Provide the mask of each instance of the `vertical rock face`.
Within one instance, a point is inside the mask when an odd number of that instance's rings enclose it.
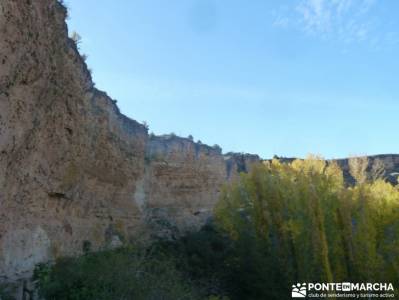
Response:
[[[206,221],[217,199],[220,188],[228,180],[236,177],[238,172],[246,170],[259,157],[236,154],[222,155],[219,149],[195,143],[187,139],[171,136],[149,137],[145,126],[122,115],[111,98],[94,88],[90,74],[73,41],[68,38],[64,7],[54,0],[0,0],[0,282],[29,277],[35,264],[64,255],[80,254],[84,243],[96,249],[144,236],[169,235],[173,232],[197,228]]]
[[[179,138],[172,136],[165,136],[161,137],[154,137],[149,141],[147,149],[146,159],[149,163],[146,167],[146,188],[147,194],[146,207],[153,218],[159,218],[164,219],[163,215],[174,216],[169,219],[174,221],[168,225],[180,228],[196,228],[199,224],[203,224],[210,215],[213,206],[218,196],[219,191],[223,183],[227,180],[226,165],[224,158],[221,154],[220,150],[204,145],[194,143],[187,139]]]
[[[105,243],[108,237],[105,233],[108,228],[119,228],[121,234],[129,227],[136,227],[140,220],[139,210],[134,201],[135,182],[143,173],[147,132],[143,126],[121,115],[112,100],[105,94],[93,89],[90,76],[72,41],[67,38],[64,8],[55,1],[11,1],[5,0],[0,3],[1,20],[0,29],[0,60],[2,64],[0,74],[0,219],[0,275],[10,278],[25,276],[37,262],[62,254],[67,255],[81,251],[82,241],[89,240],[95,248]]]

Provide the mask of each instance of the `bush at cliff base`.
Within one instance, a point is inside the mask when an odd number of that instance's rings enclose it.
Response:
[[[145,251],[132,248],[123,248],[115,250],[105,251],[95,253],[88,253],[78,258],[65,258],[58,260],[53,266],[41,264],[36,267],[34,278],[38,284],[39,294],[47,300],[55,299],[60,300],[88,300],[135,299],[139,300],[144,299],[160,299],[171,300],[180,299],[185,300],[198,299],[195,292],[190,285],[188,279],[183,279],[181,274],[177,271],[173,262],[165,257],[151,255]]]

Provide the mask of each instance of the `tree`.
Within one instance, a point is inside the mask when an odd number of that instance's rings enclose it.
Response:
[[[344,184],[342,170],[334,163],[327,163],[319,157],[311,157],[305,160],[296,160],[288,164],[275,160],[256,166],[247,174],[241,174],[239,180],[225,187],[215,211],[217,224],[235,241],[236,256],[232,260],[237,267],[236,272],[245,286],[260,295],[273,299],[279,299],[282,295],[271,295],[264,288],[269,285],[283,290],[284,285],[294,282],[397,282],[399,278],[399,221],[399,189],[381,180],[367,181],[366,173],[368,162],[364,157],[350,160],[351,171],[357,182],[355,186],[347,188]],[[263,286],[257,283],[263,281]],[[241,246],[245,251],[240,252]]]
[[[74,42],[77,47],[79,46],[82,40],[81,36],[75,31],[73,31],[71,35],[71,38],[73,42]]]
[[[361,156],[363,157],[352,157],[348,159],[349,169],[350,173],[354,179],[355,179],[357,184],[362,184],[366,182],[368,178],[367,174],[367,170],[369,163],[369,159],[365,156]]]
[[[372,181],[375,181],[379,179],[384,179],[385,171],[385,164],[383,160],[378,158],[374,159],[374,160],[372,164],[370,177]]]

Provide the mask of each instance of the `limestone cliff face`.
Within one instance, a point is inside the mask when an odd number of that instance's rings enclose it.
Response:
[[[164,136],[160,137],[152,137],[147,145],[145,173],[147,177],[145,181],[146,201],[145,199],[146,210],[151,213],[151,217],[163,219],[165,215],[172,216],[170,225],[182,228],[197,228],[198,224],[203,224],[209,216],[217,198],[220,188],[227,181],[226,164],[220,150],[205,145],[194,143],[188,139],[179,138],[172,136]]]
[[[259,157],[236,154],[222,155],[218,149],[173,136],[150,137],[143,125],[122,115],[111,98],[94,88],[90,74],[73,41],[68,38],[65,20],[66,10],[55,0],[0,0],[0,282],[28,277],[36,263],[53,259],[62,255],[80,254],[84,243],[90,244],[93,249],[120,244],[124,241],[157,235],[168,235],[181,231],[198,228],[206,221],[218,197],[219,190],[224,183],[249,167]]]

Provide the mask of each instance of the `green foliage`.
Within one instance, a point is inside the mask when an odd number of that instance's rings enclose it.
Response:
[[[169,300],[182,299],[198,299],[195,292],[188,282],[184,282],[180,274],[176,269],[173,261],[159,255],[155,257],[145,251],[141,251],[130,248],[124,248],[115,250],[87,254],[77,258],[64,258],[57,261],[53,266],[45,265],[38,265],[35,271],[34,278],[37,282],[40,295],[47,300],[55,299],[60,300],[120,299],[152,299],[156,300],[161,299]]]
[[[87,240],[85,240],[84,242],[83,240],[82,249],[84,254],[88,254],[91,250],[91,242]]]
[[[226,260],[231,254],[232,249],[230,239],[226,236],[215,230],[214,226],[210,225],[206,225],[200,231],[191,233],[177,240],[160,242],[154,245],[153,248],[157,252],[169,257],[173,257],[176,262],[177,268],[184,274],[186,278],[190,278],[196,285],[201,295],[205,300],[208,297],[219,297],[224,300],[224,297],[228,288],[227,283],[228,271],[225,264]]]
[[[358,160],[353,165],[359,185],[352,187],[345,187],[341,170],[337,165],[326,162],[316,157],[312,157],[306,160],[297,160],[287,165],[276,160],[257,166],[248,174],[242,174],[239,181],[224,189],[216,210],[217,223],[233,240],[236,254],[231,259],[231,265],[237,270],[232,274],[238,274],[235,279],[239,288],[233,299],[283,299],[281,295],[287,295],[287,288],[294,282],[399,282],[399,189],[381,180],[367,182],[361,174],[365,164]]]
[[[13,300],[14,298],[12,295],[15,290],[15,286],[9,285],[11,284],[0,284],[0,300]]]

